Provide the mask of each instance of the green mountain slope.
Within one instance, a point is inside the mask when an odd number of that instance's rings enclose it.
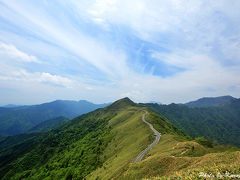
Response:
[[[28,106],[22,106],[14,108],[0,108],[0,136],[7,135],[13,135],[22,133],[26,132],[38,124],[47,120],[61,116],[71,119],[80,115],[94,110],[98,108],[106,107],[106,104],[101,104],[97,105],[84,100],[78,101],[68,101],[58,100],[51,102],[38,105]]]
[[[26,177],[28,176],[35,179],[41,179],[45,177],[53,177],[62,178],[66,176],[78,178],[82,178],[94,170],[98,167],[102,167],[102,165],[107,159],[115,157],[116,151],[120,153],[118,156],[123,160],[121,166],[121,167],[128,162],[132,162],[139,152],[145,148],[152,140],[153,136],[150,129],[141,121],[142,113],[143,115],[142,107],[137,107],[132,101],[127,98],[124,98],[103,109],[100,109],[76,118],[50,131],[43,133],[36,137],[32,138],[27,138],[14,146],[6,147],[0,152],[0,174],[7,179],[11,177]],[[176,129],[170,124],[166,123],[165,128],[162,128],[162,133],[171,132],[175,132]],[[162,124],[165,124],[165,120],[156,115],[156,119]],[[109,151],[109,154],[103,155],[103,151]],[[4,142],[5,141],[0,141],[0,147]],[[21,152],[23,146],[27,147]]]
[[[77,178],[81,178],[101,164],[101,163],[98,157],[108,142],[111,135],[106,125],[109,117],[113,116],[114,114],[110,112],[101,116],[101,112],[97,110],[90,114],[86,114],[66,123],[58,128],[51,130],[31,139],[29,138],[21,143],[11,147],[7,147],[0,152],[0,176],[6,176],[2,179],[8,179],[12,177],[18,179],[18,178],[30,177],[34,179],[42,179],[49,176],[56,177],[57,179],[67,177],[70,172],[69,178],[75,172],[82,172],[76,175]]]
[[[203,136],[207,138],[212,140],[216,140],[222,144],[232,144],[240,147],[240,99],[237,99],[223,106],[219,107],[197,108],[190,108],[186,106],[183,106],[175,104],[165,105],[151,104],[147,104],[147,106],[152,108],[155,112],[165,117],[172,123],[192,137],[198,137]]]
[[[61,125],[70,120],[62,116],[48,120],[45,121],[39,124],[28,131],[29,132],[42,132],[47,131],[51,129]]]
[[[219,152],[219,157],[225,158],[225,164],[233,170],[237,170],[235,164],[240,162],[239,159],[240,156],[238,152],[229,152],[237,149],[223,147],[208,148],[193,141],[187,141],[183,133],[177,129],[165,119],[151,111],[151,109],[137,105],[127,98],[124,98],[103,109],[99,109],[71,120],[58,127],[44,133],[36,134],[32,137],[25,136],[22,140],[17,136],[13,139],[19,138],[16,144],[10,142],[10,139],[3,139],[0,143],[0,147],[4,147],[0,152],[0,178],[3,179],[99,179],[138,179],[155,177],[160,176],[174,176],[174,173],[183,170],[195,170],[193,165],[200,161],[202,157],[208,162],[213,158],[217,159],[217,155],[212,156],[210,153],[214,153]],[[154,138],[152,130],[141,120],[145,110],[149,112],[145,116],[146,121],[150,122],[162,135],[159,142],[144,158],[140,163],[133,163],[138,154],[150,144],[151,144]],[[230,161],[230,158],[235,155],[235,159]],[[228,150],[225,154],[220,152]],[[222,162],[218,165],[224,165]]]

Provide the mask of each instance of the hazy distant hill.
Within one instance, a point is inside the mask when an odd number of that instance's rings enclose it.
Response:
[[[9,104],[6,105],[1,107],[9,108],[13,108],[20,107],[22,105]]]
[[[189,107],[214,107],[219,106],[230,103],[232,101],[237,99],[231,96],[221,96],[219,97],[206,97],[198,99],[199,100],[189,102],[184,104],[185,105]]]
[[[163,103],[155,101],[151,101],[147,103],[152,103],[155,104],[153,103],[161,104]]]
[[[94,110],[98,108],[106,107],[106,104],[94,104],[90,102],[84,100],[76,101],[59,100],[55,101],[38,105],[26,106],[22,106],[14,108],[6,108],[0,107],[0,135],[12,135],[21,133],[25,132],[29,130],[40,123],[50,119],[55,118],[61,116],[71,119],[80,115]]]
[[[124,98],[103,109],[99,109],[75,118],[54,129],[43,133],[23,134],[7,137],[4,139],[0,140],[0,179],[6,180],[11,179],[98,179],[113,179],[126,180],[147,179],[151,178],[155,179],[164,176],[164,179],[185,179],[190,176],[190,179],[199,179],[199,172],[216,173],[214,172],[224,173],[227,171],[238,174],[239,170],[240,157],[240,153],[237,148],[222,146],[213,146],[210,142],[203,138],[195,140],[187,140],[183,133],[176,128],[163,117],[154,113],[151,109],[135,104],[129,98]],[[133,163],[138,154],[151,144],[155,138],[151,129],[142,120],[143,114],[145,114],[145,120],[152,124],[157,131],[161,132],[161,137],[159,143],[155,146],[145,155],[143,160],[137,163]]]
[[[240,147],[240,99],[235,99],[230,102],[218,107],[194,107],[196,108],[175,104],[165,105],[151,104],[147,104],[147,106],[152,108],[155,112],[165,117],[172,123],[176,126],[181,129],[188,134],[193,137],[197,137],[202,136],[206,137],[212,140],[216,140],[220,143],[227,144],[232,144],[236,145]]]

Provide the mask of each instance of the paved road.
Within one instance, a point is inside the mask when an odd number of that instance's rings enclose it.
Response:
[[[153,128],[152,124],[151,124],[145,120],[145,116],[148,112],[146,110],[142,117],[143,122],[147,124],[151,129],[154,133],[155,139],[153,143],[151,144],[137,156],[134,162],[135,163],[140,162],[146,153],[152,149],[159,141],[160,139],[161,133],[160,133],[155,129]]]

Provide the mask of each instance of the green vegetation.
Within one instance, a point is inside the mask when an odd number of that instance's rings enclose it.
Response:
[[[193,138],[205,136],[204,137],[212,141],[216,140],[219,144],[232,144],[240,147],[240,99],[233,101],[226,105],[218,107],[198,108],[188,108],[190,107],[174,104],[167,105],[149,104],[145,104],[149,107],[153,109],[153,111],[167,118],[170,122],[183,131],[188,135],[189,135]]]
[[[154,128],[163,134],[169,133],[172,134],[177,134],[182,136],[186,136],[185,135],[183,131],[181,131],[174,126],[169,122],[168,121],[167,119],[155,113],[150,109],[148,109],[149,114],[146,116],[146,120],[154,126]]]
[[[142,122],[141,118],[144,112],[143,111],[139,111],[140,109],[136,107],[130,107],[122,111],[117,112],[117,116],[110,120],[109,124],[112,128],[112,132],[114,136],[112,141],[111,141],[106,149],[102,154],[102,158],[106,159],[102,167],[100,167],[93,173],[88,176],[87,179],[97,179],[95,178],[104,179],[109,179],[113,178],[116,179],[120,178],[121,174],[125,172],[129,164],[133,162],[137,155],[149,145],[152,141],[152,132],[146,124]]]
[[[5,179],[110,179],[131,180],[149,178],[149,179],[170,178],[174,179],[190,177],[197,178],[199,172],[214,173],[228,171],[234,173],[240,173],[239,165],[240,161],[240,154],[238,148],[231,146],[216,145],[203,137],[192,140],[161,116],[155,113],[147,107],[143,107],[135,104],[128,98],[124,98],[103,109],[99,109],[87,114],[80,116],[46,132],[40,133],[23,134],[5,138],[0,141],[0,178]],[[149,111],[145,116],[146,121],[150,122],[162,135],[158,144],[146,154],[143,160],[138,163],[133,163],[138,154],[148,146],[154,139],[153,132],[142,120],[143,111]]]
[[[213,147],[213,143],[205,138],[203,137],[197,137],[199,138],[195,138],[195,141],[200,144],[204,146],[212,148]]]
[[[110,118],[114,116],[113,112],[106,112],[99,110],[94,111],[94,112],[81,116],[70,121],[57,128],[42,134],[32,139],[28,139],[17,145],[13,148],[9,147],[0,152],[0,177],[7,179],[13,178],[14,179],[28,178],[35,179],[43,179],[47,177],[64,178],[65,176],[77,178],[82,178],[99,166],[101,166],[102,163],[99,157],[111,139],[110,128],[106,128],[107,125]]]
[[[61,125],[70,120],[62,116],[59,116],[61,117],[54,118],[43,122],[34,127],[27,132],[42,132],[47,131],[51,129]]]

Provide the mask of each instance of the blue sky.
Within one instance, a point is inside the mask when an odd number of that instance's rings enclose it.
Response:
[[[201,1],[195,0],[154,0],[150,1],[144,0],[90,0],[86,1],[80,0],[71,0],[67,1],[61,0],[43,1],[27,0],[0,0],[0,104],[35,104],[58,99],[70,99],[74,100],[85,99],[97,103],[109,102],[127,96],[137,102],[156,101],[166,103],[177,102],[185,102],[205,96],[212,96],[231,95],[239,98],[240,83],[240,1],[236,0]]]

